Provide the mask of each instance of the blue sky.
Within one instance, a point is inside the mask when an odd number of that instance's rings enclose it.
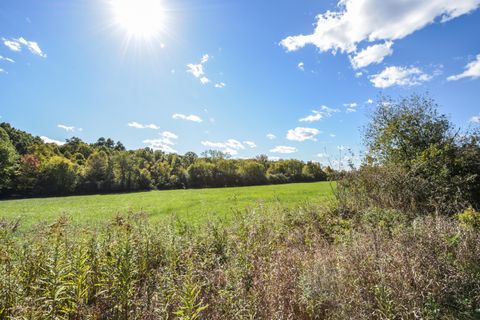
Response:
[[[201,152],[207,149],[220,149],[238,157],[249,157],[257,154],[334,163],[350,148],[357,156],[362,150],[360,131],[380,93],[396,97],[428,91],[455,123],[463,127],[476,126],[480,121],[480,42],[477,34],[480,29],[480,0],[407,0],[317,1],[307,0],[246,1],[214,0],[136,0],[135,4],[143,7],[129,7],[131,0],[24,1],[20,0],[2,0],[0,7],[0,120],[57,142],[75,135],[91,143],[101,136],[121,141],[129,148],[152,147],[182,153],[189,151]]]

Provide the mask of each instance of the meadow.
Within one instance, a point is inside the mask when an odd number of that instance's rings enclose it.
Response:
[[[174,216],[194,224],[218,219],[228,220],[237,213],[249,207],[276,204],[286,208],[291,208],[307,202],[312,203],[321,203],[333,198],[334,183],[328,182],[319,182],[315,183],[305,183],[244,187],[155,191],[119,194],[78,196],[9,200],[0,202],[0,219],[19,219],[22,228],[31,226],[39,222],[51,223],[64,214],[72,223],[94,225],[107,221],[118,214],[143,213],[153,222],[165,220]]]

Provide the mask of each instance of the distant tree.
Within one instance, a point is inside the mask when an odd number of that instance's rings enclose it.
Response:
[[[170,188],[170,183],[171,169],[169,164],[165,162],[160,161],[156,161],[151,168],[151,175],[153,184],[159,189],[163,189]]]
[[[17,152],[5,130],[0,126],[0,192],[2,193],[9,189],[12,176],[14,172],[14,165],[18,156]]]
[[[212,161],[215,161],[221,159],[227,159],[231,158],[231,155],[218,150],[207,150],[201,153],[202,157],[208,159]]]
[[[238,169],[238,173],[243,185],[254,185],[265,184],[267,181],[265,169],[263,164],[253,160],[246,160],[239,163]]]
[[[272,163],[267,171],[271,175],[281,175],[285,176],[288,181],[291,182],[300,181],[302,178],[302,171],[304,164],[302,161],[290,159],[291,160],[280,160]]]
[[[119,151],[124,151],[126,150],[125,146],[121,143],[123,142],[117,141],[117,143],[115,145],[114,150]]]
[[[236,162],[233,160],[222,159],[218,159],[214,164],[213,175],[213,180],[212,185],[217,187],[234,186],[238,184],[238,179]]]
[[[73,192],[75,188],[77,175],[76,173],[74,164],[69,160],[60,156],[54,156],[42,165],[40,177],[40,185],[44,193],[51,195],[65,195]]]
[[[214,175],[215,165],[209,162],[204,161],[200,160],[190,166],[187,171],[189,186],[194,187],[211,187],[214,183],[213,179]]]
[[[197,161],[198,157],[198,156],[196,153],[192,152],[187,152],[183,157],[183,161],[182,165],[186,168],[187,168],[196,161]]]
[[[109,159],[107,154],[103,151],[95,151],[87,160],[85,171],[85,176],[87,183],[97,191],[104,191],[109,182],[110,177],[109,166]]]
[[[324,181],[327,179],[327,175],[323,170],[321,166],[318,162],[314,162],[310,161],[303,166],[302,170],[302,174],[305,179],[309,181]]]
[[[72,138],[66,140],[66,143],[59,147],[60,152],[61,152],[66,156],[67,152],[71,155],[77,154],[77,153],[81,154],[84,158],[85,159],[89,157],[92,153],[93,152],[93,148],[89,145],[81,140],[81,139],[76,137],[72,137]]]
[[[152,178],[150,173],[147,169],[143,168],[144,169],[140,169],[138,175],[138,185],[141,190],[146,190],[151,189],[152,185]]]
[[[19,161],[17,171],[15,175],[15,184],[16,192],[27,195],[30,195],[35,192],[35,188],[38,186],[38,182],[41,172],[40,170],[41,166],[40,160],[33,155],[27,154],[21,157]]]
[[[41,144],[44,142],[38,137],[36,137],[24,131],[14,128],[9,124],[4,122],[0,124],[0,128],[3,128],[9,137],[11,142],[15,148],[18,154],[23,155],[31,152],[32,147],[37,144]]]

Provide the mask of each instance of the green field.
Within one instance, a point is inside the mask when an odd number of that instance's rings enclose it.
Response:
[[[229,188],[156,191],[124,194],[94,195],[0,201],[0,218],[13,219],[20,218],[22,227],[28,227],[40,222],[51,222],[61,215],[68,215],[74,223],[94,225],[109,219],[118,214],[145,212],[152,221],[160,221],[175,215],[184,220],[196,223],[219,218],[228,220],[233,214],[248,207],[253,207],[261,203],[268,204],[277,204],[287,207],[293,207],[306,202],[315,203],[324,202],[332,198],[332,189],[335,185],[327,181],[316,183],[307,183]]]

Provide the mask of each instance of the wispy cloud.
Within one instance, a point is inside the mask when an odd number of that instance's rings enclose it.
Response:
[[[346,107],[346,112],[349,113],[356,112],[357,110],[358,104],[355,102],[351,102],[353,103],[346,103],[342,105],[345,107]]]
[[[225,87],[226,85],[225,83],[221,82],[220,83],[216,83],[215,86],[215,88],[219,88],[220,89]]]
[[[57,125],[57,127],[62,129],[68,132],[73,132],[77,131],[80,132],[84,130],[81,128],[77,128],[74,126],[70,126],[62,124],[58,124],[60,125]]]
[[[7,57],[4,57],[0,55],[0,61],[6,61],[8,62],[13,63],[16,62],[12,59]]]
[[[200,123],[203,121],[199,116],[195,115],[190,115],[180,114],[176,113],[178,114],[174,114],[173,113],[172,118],[175,119],[190,121]]]
[[[252,141],[244,141],[243,143],[247,146],[251,148],[252,148],[252,149],[257,147],[256,143]]]
[[[297,148],[289,146],[276,146],[276,147],[270,150],[270,152],[274,153],[287,154],[295,153],[299,150]]]
[[[296,127],[298,128],[288,130],[286,137],[288,140],[301,142],[307,140],[311,140],[316,141],[315,137],[319,134],[321,133],[318,129],[312,128]]]
[[[177,144],[176,143],[177,138],[178,139],[177,135],[169,131],[165,131],[160,133],[159,132],[160,138],[143,140],[145,141],[142,142],[148,146],[146,147],[148,147],[154,150],[160,150],[167,153],[177,153],[177,151],[172,147]]]
[[[322,105],[319,110],[313,110],[311,115],[309,115],[303,118],[299,119],[300,122],[315,122],[321,120],[321,119],[330,117],[335,113],[341,111],[337,109],[330,108],[324,105]]]
[[[297,68],[302,71],[306,70],[304,68],[304,65],[305,67],[304,62],[300,62],[299,64],[298,62]]]
[[[464,69],[466,69],[462,73],[455,75],[450,76],[446,79],[449,81],[454,81],[459,80],[464,78],[468,78],[475,79],[480,77],[480,54],[476,55],[476,59],[467,64]]]
[[[17,39],[8,39],[2,38],[4,45],[10,49],[10,50],[15,52],[19,52],[21,51],[23,46],[27,48],[33,54],[39,56],[43,58],[46,58],[47,56],[42,50],[38,44],[38,43],[34,41],[30,41],[22,37],[21,37]]]
[[[126,125],[129,127],[130,127],[138,129],[152,129],[156,130],[160,129],[160,127],[154,124],[143,124],[136,122],[131,122]]]
[[[244,150],[246,146],[239,141],[234,139],[228,139],[227,141],[223,142],[201,141],[201,144],[206,147],[221,151],[228,154],[232,155],[236,155],[238,154],[240,150]]]
[[[274,134],[270,133],[269,133],[265,136],[269,139],[272,140],[276,139],[276,136]]]

